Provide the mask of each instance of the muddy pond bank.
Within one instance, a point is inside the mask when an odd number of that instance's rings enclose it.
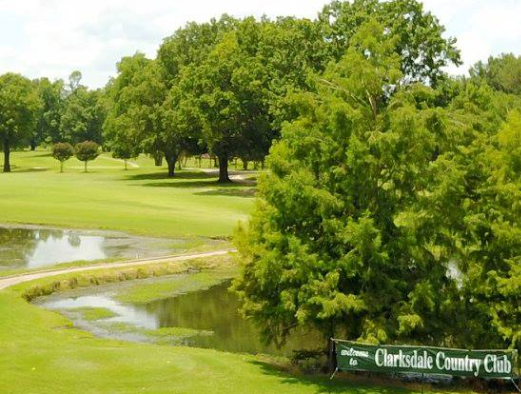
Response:
[[[174,345],[208,348],[237,353],[261,353],[291,357],[294,350],[317,349],[324,343],[318,335],[304,332],[295,333],[283,348],[278,349],[274,346],[264,344],[252,322],[242,317],[239,312],[239,300],[229,289],[234,272],[226,271],[204,272],[141,280],[58,293],[37,299],[35,303],[42,307],[59,312],[72,321],[75,327],[88,331],[99,337],[141,342],[151,342]]]
[[[141,237],[119,232],[109,231],[65,229],[26,225],[6,225],[0,224],[0,271],[44,268],[60,264],[81,261],[94,261],[115,258],[127,259],[150,258],[180,253],[195,247],[207,245],[209,246],[218,245],[220,241],[200,238],[180,239]]]

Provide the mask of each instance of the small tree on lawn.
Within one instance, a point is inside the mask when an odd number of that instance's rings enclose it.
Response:
[[[63,172],[64,162],[68,160],[72,157],[73,157],[75,153],[74,149],[71,144],[67,143],[58,143],[53,146],[52,154],[53,158],[59,161],[60,163],[60,172]]]
[[[88,168],[87,166],[89,161],[96,159],[99,155],[99,145],[92,141],[85,141],[77,144],[75,148],[76,154],[77,159],[85,163],[85,172],[88,172]]]

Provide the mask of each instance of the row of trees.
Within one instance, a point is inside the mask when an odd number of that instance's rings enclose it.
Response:
[[[2,145],[6,162],[3,171],[10,171],[9,152],[14,147],[65,142],[75,144],[84,141],[94,141],[113,153],[114,157],[129,160],[144,152],[154,157],[158,166],[166,160],[169,175],[174,176],[177,162],[183,157],[208,153],[219,157],[220,181],[228,182],[228,162],[233,158],[240,158],[244,162],[263,162],[274,140],[279,138],[282,125],[298,115],[291,96],[315,89],[314,75],[323,73],[329,65],[340,61],[352,45],[353,38],[368,21],[374,21],[386,27],[386,34],[394,37],[396,54],[400,59],[399,68],[404,77],[399,84],[421,82],[436,86],[445,79],[443,66],[460,63],[459,54],[452,39],[443,38],[444,29],[435,17],[423,11],[422,4],[414,0],[383,2],[376,0],[356,0],[352,2],[334,1],[323,9],[315,20],[291,18],[263,19],[246,18],[241,20],[227,16],[202,24],[190,23],[163,41],[156,59],[147,59],[142,53],[123,58],[118,64],[118,74],[104,89],[90,90],[81,84],[81,74],[75,71],[66,82],[60,80],[52,82],[45,78],[30,82],[19,75],[7,74],[2,79],[0,93],[5,99],[0,115]],[[506,59],[494,59],[487,65],[477,65],[474,73],[481,78],[509,79],[511,75],[500,70],[493,62],[505,63]],[[508,58],[509,68],[519,67],[515,59]],[[10,100],[18,88],[18,100]],[[515,79],[504,83],[515,87]]]
[[[4,172],[11,172],[10,153],[12,149],[23,148],[29,146],[34,150],[40,144],[70,143],[75,144],[85,141],[93,141],[97,143],[102,143],[103,125],[106,115],[106,101],[102,90],[90,90],[81,84],[81,73],[77,71],[72,73],[67,84],[60,80],[51,83],[46,77],[32,81],[18,74],[8,73],[0,76],[0,136],[2,148],[4,155]]]
[[[74,148],[70,143],[58,143],[53,146],[52,151],[52,156],[60,162],[60,172],[63,172],[64,163],[74,156],[80,161],[84,161],[85,171],[86,173],[88,170],[88,162],[96,159],[100,154],[99,150],[99,146],[96,142],[92,141],[86,141],[77,144]]]
[[[290,18],[262,19],[247,18],[240,20],[227,16],[201,24],[191,23],[163,41],[156,60],[148,59],[142,54],[124,58],[118,65],[118,76],[110,84],[108,91],[112,105],[105,126],[107,144],[122,157],[132,157],[142,152],[167,160],[170,176],[174,176],[175,164],[183,155],[208,151],[219,158],[220,182],[228,181],[228,161],[233,157],[239,157],[244,161],[263,161],[274,139],[279,137],[282,124],[294,116],[295,112],[288,97],[297,92],[314,88],[313,75],[323,72],[330,63],[339,61],[351,46],[351,41],[359,29],[370,19],[387,26],[388,33],[395,37],[397,55],[401,58],[400,69],[410,82],[427,80],[434,85],[443,75],[441,68],[450,63],[459,63],[459,55],[451,40],[442,39],[443,29],[435,18],[422,10],[421,4],[415,1],[397,1],[382,3],[375,0],[357,0],[352,3],[336,1],[325,7],[315,20]]]
[[[449,78],[443,74],[442,65],[459,61],[453,40],[444,39],[435,18],[423,12],[417,2],[394,0],[379,6],[389,11],[387,19],[358,10],[355,17],[349,13],[357,5],[375,2],[333,3],[333,37],[342,37],[338,60],[308,77],[309,88],[286,98],[293,115],[282,127],[280,140],[273,146],[269,157],[270,171],[261,179],[258,204],[248,225],[239,229],[236,239],[244,269],[233,285],[243,304],[243,312],[258,324],[266,340],[281,344],[297,327],[316,328],[327,338],[339,337],[376,343],[400,342],[462,347],[521,349],[521,127],[521,59],[507,55],[474,66],[470,78]],[[439,46],[424,45],[426,38]],[[403,24],[404,29],[396,29],[394,23]]]

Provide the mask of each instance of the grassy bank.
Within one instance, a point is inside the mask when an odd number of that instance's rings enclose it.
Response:
[[[167,169],[154,167],[152,159],[142,157],[135,162],[137,166],[125,171],[122,162],[113,159],[108,155],[103,155],[89,165],[89,173],[83,173],[83,164],[74,159],[66,162],[65,173],[59,173],[59,164],[45,151],[30,152],[16,152],[12,154],[13,172],[8,174],[0,173],[0,200],[1,222],[10,222],[40,224],[78,228],[89,228],[119,230],[136,234],[171,237],[188,236],[229,236],[238,220],[245,219],[252,206],[253,185],[244,184],[220,185],[215,182],[217,178],[201,171],[180,171],[175,179],[168,179],[165,175]]]
[[[229,260],[214,259],[138,267],[121,270],[105,270],[43,279],[36,282],[20,285],[0,292],[0,365],[2,393],[29,393],[48,394],[61,393],[155,393],[300,393],[347,393],[360,394],[379,393],[384,394],[411,393],[416,391],[386,384],[386,388],[369,384],[339,379],[332,382],[326,377],[311,377],[292,375],[275,366],[272,360],[255,356],[234,354],[202,349],[131,343],[97,338],[88,333],[72,328],[70,322],[57,313],[42,309],[25,301],[41,294],[47,294],[57,290],[184,272],[190,269],[208,269],[230,265]]]
[[[209,350],[190,348],[128,343],[98,339],[87,333],[72,329],[65,318],[26,303],[17,291],[0,292],[0,309],[3,319],[0,329],[0,369],[2,377],[2,392],[11,394],[100,393],[120,394],[141,393],[228,393],[300,393],[336,392],[349,393],[405,393],[409,391],[397,389],[379,389],[375,387],[336,382],[331,383],[326,378],[316,379],[294,377],[280,371],[258,357],[225,353]]]

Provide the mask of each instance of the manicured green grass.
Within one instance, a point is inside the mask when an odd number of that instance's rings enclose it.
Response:
[[[210,393],[242,394],[247,393],[294,393],[302,394],[311,393],[388,394],[417,392],[387,384],[383,387],[340,379],[330,381],[326,376],[312,377],[292,375],[277,368],[267,359],[255,356],[227,353],[212,350],[151,344],[142,344],[95,338],[91,334],[71,328],[70,322],[57,313],[42,309],[25,301],[21,295],[35,283],[22,285],[0,292],[0,392],[12,394],[98,393],[119,394],[148,393],[152,394],[171,393],[181,394]],[[42,288],[58,280],[47,278],[38,282]],[[106,277],[107,272],[90,274]],[[63,276],[72,280],[74,275]]]
[[[65,166],[65,173],[59,173],[59,164],[45,151],[12,153],[13,172],[8,174],[0,173],[0,222],[15,222],[69,227],[119,230],[137,234],[172,237],[187,236],[229,236],[239,220],[246,219],[253,203],[252,195],[253,185],[220,185],[216,183],[216,178],[198,170],[192,171],[180,171],[176,179],[168,179],[165,175],[167,169],[154,167],[152,159],[143,156],[135,162],[141,167],[125,171],[122,163],[105,154],[89,164],[89,173],[83,173],[83,164],[72,158]]]

